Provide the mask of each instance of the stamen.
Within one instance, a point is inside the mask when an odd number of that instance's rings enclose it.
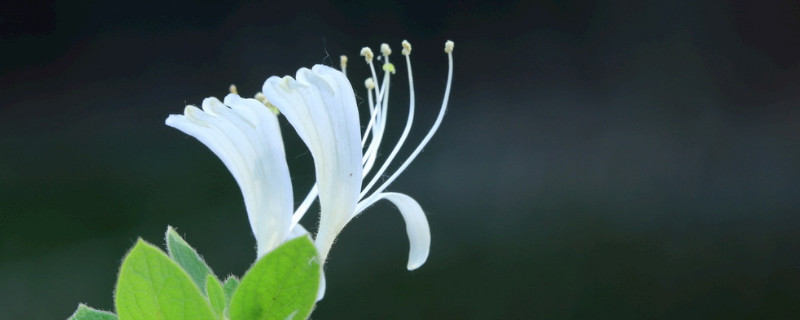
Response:
[[[382,165],[365,188],[364,188],[360,194],[360,198],[363,198],[378,181],[394,159],[409,135],[415,112],[415,98],[412,69],[410,58],[410,54],[411,46],[409,42],[404,40],[402,44],[403,46],[403,54],[406,60],[409,83],[409,111],[406,125],[397,143]]]
[[[383,43],[382,45],[381,43],[381,52],[384,57],[391,55],[392,51],[387,43]]]
[[[374,55],[372,51],[369,47],[363,47],[360,54],[365,57],[366,63],[370,66],[371,74],[373,79],[377,79],[377,74],[374,67],[373,63],[372,63]],[[381,96],[381,91],[380,87],[376,85],[376,99],[380,100],[379,96]]]
[[[367,95],[370,114],[370,118],[366,127],[363,133],[361,145],[362,147],[362,150],[366,143],[366,142],[370,135],[371,130],[375,122],[375,108],[373,100],[373,94],[372,92],[375,87],[374,79],[370,78],[367,78],[364,83],[367,90]],[[362,157],[362,165],[364,164],[364,160]]]
[[[396,72],[395,66],[391,63],[385,63],[382,67],[382,68],[384,72],[388,72],[392,74],[395,74]]]
[[[387,43],[383,43],[382,45],[381,43],[381,51],[382,55],[385,59],[384,63],[382,67],[382,68],[384,72],[389,72],[392,74],[396,73],[395,72],[393,64],[391,64],[389,60],[389,56],[391,55],[392,51],[388,44]]]
[[[229,92],[232,94],[237,94],[238,96],[238,91],[236,86],[233,84],[231,84],[229,88]]]
[[[384,72],[384,80],[382,86],[383,90],[377,98],[376,105],[376,123],[373,128],[372,140],[361,161],[367,160],[362,171],[362,176],[366,176],[373,167],[378,155],[378,150],[382,141],[387,119],[390,84],[390,72]],[[388,62],[388,56],[384,56],[386,59]]]
[[[374,55],[372,51],[369,47],[363,47],[361,50],[360,55],[365,57],[366,62],[371,65]]]
[[[411,51],[411,47],[410,43],[407,40],[403,40],[402,42],[402,46],[403,48],[401,52],[402,55],[409,55]]]
[[[340,58],[340,65],[342,73],[346,75],[346,70],[348,59],[349,58],[345,55],[341,55]]]
[[[386,189],[409,165],[419,154],[421,151],[427,144],[438,129],[443,119],[445,112],[446,111],[452,84],[453,68],[453,58],[452,54],[454,43],[448,40],[445,45],[445,51],[448,56],[448,70],[447,81],[443,101],[437,118],[429,131],[417,147],[411,154],[389,178],[369,196],[358,203],[354,215],[358,214],[375,201],[376,195],[378,195]]]
[[[376,122],[373,127],[372,140],[364,153],[362,160],[362,164],[364,164],[363,175],[366,175],[372,168],[377,157],[379,147],[381,143],[386,121],[388,105],[388,98],[390,86],[390,72],[385,71],[383,82],[380,88],[376,88],[376,100],[374,106],[376,113]],[[371,70],[374,78],[375,73],[374,64],[370,63]],[[387,64],[389,59],[387,54],[387,56],[384,56]]]
[[[266,105],[268,102],[267,98],[266,97],[263,93],[264,92],[257,92],[254,97],[257,100],[262,103]]]
[[[318,187],[316,183],[315,183],[303,201],[298,207],[294,213],[291,220],[291,226],[290,230],[294,228],[299,222],[315,200],[318,195]]]
[[[270,103],[266,97],[262,92],[257,92],[254,98],[259,101],[267,107],[273,114],[277,115],[281,114],[277,107]]]

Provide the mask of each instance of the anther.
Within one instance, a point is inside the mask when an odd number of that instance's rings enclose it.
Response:
[[[232,94],[237,94],[238,96],[238,91],[236,86],[233,84],[231,84],[229,88],[229,92]]]
[[[402,46],[403,48],[401,53],[403,54],[401,55],[409,55],[411,51],[411,47],[410,43],[406,40],[403,40],[402,42]]]
[[[391,51],[392,52],[388,44],[384,43],[382,44],[381,45],[381,52],[383,56],[387,56],[391,55]]]
[[[280,114],[280,110],[274,105],[265,99],[264,103],[269,110],[276,116]]]
[[[257,100],[262,103],[266,105],[268,102],[268,101],[265,95],[261,92],[257,92],[254,97]]]
[[[369,47],[365,47],[361,49],[360,55],[365,57],[365,59],[367,63],[371,63],[374,56],[373,52],[372,51]]]
[[[384,63],[382,67],[382,68],[384,72],[388,72],[392,74],[395,74],[396,72],[395,66],[391,63]]]
[[[259,92],[253,97],[257,100],[266,106],[272,113],[276,115],[280,114],[280,112],[277,108],[277,107],[270,103],[266,97],[262,92]]]
[[[373,79],[373,78],[369,77],[371,78],[367,78],[364,83],[365,87],[369,90],[371,90],[375,88],[375,83]]]
[[[445,47],[444,51],[447,53],[452,53],[454,46],[454,42],[449,40],[445,42]]]
[[[341,55],[340,58],[340,66],[343,73],[345,73],[347,65],[348,59],[349,58],[345,55]]]

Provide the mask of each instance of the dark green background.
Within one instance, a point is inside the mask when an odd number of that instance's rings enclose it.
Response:
[[[327,267],[328,291],[312,316],[317,319],[583,319],[794,318],[800,313],[800,7],[795,1],[601,1],[434,2],[401,1],[230,3],[16,1],[0,12],[3,54],[0,69],[0,319],[64,319],[81,303],[113,310],[112,295],[119,261],[138,236],[160,245],[167,225],[175,226],[201,252],[219,275],[242,274],[255,258],[254,243],[237,186],[219,160],[196,140],[162,124],[167,115],[212,95],[223,97],[230,83],[237,83],[242,94],[254,94],[269,75],[293,74],[298,67],[334,63],[339,54],[351,55],[351,78],[358,91],[367,72],[357,53],[362,46],[390,42],[398,53],[402,39],[412,41],[419,114],[411,141],[419,141],[433,120],[444,88],[446,61],[441,47],[447,38],[456,41],[454,86],[450,108],[440,132],[406,173],[389,189],[416,197],[428,214],[433,238],[429,261],[417,271],[406,272],[407,240],[401,218],[391,205],[380,203],[349,224],[333,248]],[[287,126],[287,147],[298,203],[312,182],[311,157]],[[407,93],[403,71],[393,85],[390,139],[397,137],[405,120]],[[317,218],[311,213],[303,223],[313,229]]]

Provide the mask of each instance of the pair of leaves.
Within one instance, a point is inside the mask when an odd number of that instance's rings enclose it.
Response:
[[[116,310],[121,320],[155,319],[174,320],[190,319],[209,320],[229,319],[233,320],[268,319],[306,319],[314,304],[320,280],[320,268],[314,245],[308,237],[300,237],[285,243],[256,262],[240,281],[231,276],[222,284],[194,249],[172,229],[168,228],[166,239],[169,256],[158,248],[140,239],[124,259],[119,275],[115,297]],[[70,320],[105,320],[118,319],[115,315],[81,305]]]

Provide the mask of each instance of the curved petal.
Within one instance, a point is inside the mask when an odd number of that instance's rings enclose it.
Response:
[[[412,198],[405,194],[388,192],[378,194],[375,200],[386,199],[393,203],[399,210],[405,222],[410,245],[409,258],[407,266],[408,270],[413,270],[418,268],[424,264],[429,254],[430,248],[431,238],[429,225],[426,217],[420,205]]]
[[[349,220],[358,200],[362,180],[361,169],[360,123],[353,90],[348,80],[341,72],[326,66],[316,65],[311,70],[304,68],[297,71],[296,79],[287,76],[282,78],[271,77],[264,83],[263,92],[269,101],[278,108],[295,129],[310,151],[314,159],[321,208],[320,225],[316,238],[316,244],[324,261],[335,238]]]
[[[325,276],[324,269],[320,269],[320,282],[316,299],[316,301],[321,301],[324,297],[326,289],[326,281]],[[322,265],[321,268],[323,268]]]
[[[220,158],[234,177],[242,192],[250,223],[257,242],[259,258],[282,243],[288,234],[293,205],[293,197],[290,178],[277,119],[263,104],[253,99],[243,99],[235,95],[229,95],[225,100],[227,106],[215,98],[204,99],[203,110],[190,106],[186,108],[184,115],[170,115],[165,123],[194,137],[204,144]]]

